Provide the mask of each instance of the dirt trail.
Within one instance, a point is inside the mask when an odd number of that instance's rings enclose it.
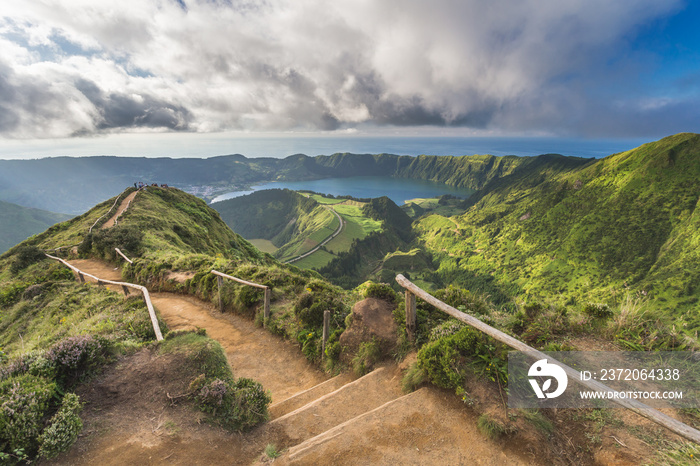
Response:
[[[152,302],[171,330],[201,328],[206,329],[209,336],[219,342],[225,350],[235,376],[252,378],[262,383],[266,390],[271,390],[274,403],[326,380],[328,377],[310,364],[300,353],[296,346],[273,335],[244,318],[233,314],[222,314],[209,304],[190,296],[168,293],[151,293]],[[94,260],[74,260],[69,262],[82,270],[98,277],[113,280],[122,280],[120,271],[108,264]]]
[[[101,229],[109,228],[115,225],[116,221],[121,214],[128,208],[130,204],[137,195],[138,191],[134,191],[125,198],[120,204],[118,208],[116,213],[106,222],[101,226]],[[100,277],[103,278],[108,278],[106,277]]]
[[[235,315],[221,314],[213,306],[191,297],[167,293],[151,293],[155,307],[171,329],[201,327],[224,347],[235,376],[257,379],[273,396],[272,421],[245,434],[230,433],[202,422],[202,415],[184,406],[170,405],[163,391],[177,392],[177,369],[162,358],[146,351],[126,359],[79,394],[86,403],[83,433],[71,450],[53,462],[57,464],[90,464],[113,465],[136,464],[173,464],[202,465],[268,463],[262,452],[266,444],[274,444],[285,454],[275,462],[282,464],[452,464],[519,465],[540,463],[527,445],[507,445],[487,439],[476,430],[476,416],[455,399],[454,394],[426,387],[403,397],[400,391],[401,368],[391,364],[354,381],[347,374],[331,380],[307,362],[297,347],[257,327],[251,322]],[[111,265],[92,260],[72,260],[72,264],[84,271],[105,279],[121,280],[120,272]]]

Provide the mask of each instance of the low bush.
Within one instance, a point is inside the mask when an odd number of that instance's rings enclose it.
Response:
[[[611,308],[606,304],[602,303],[588,303],[583,310],[585,314],[591,317],[596,319],[605,320],[609,319],[613,317],[613,312]]]
[[[459,393],[463,388],[465,377],[470,374],[489,379],[503,386],[507,385],[507,349],[504,345],[498,344],[482,333],[470,327],[463,327],[453,333],[447,333],[424,345],[418,352],[418,364],[430,381],[439,387],[452,389]],[[443,326],[449,329],[449,323]],[[441,328],[437,327],[439,335]]]
[[[476,331],[469,328],[464,328],[455,333],[428,343],[421,348],[418,353],[418,361],[419,365],[431,382],[442,388],[455,389],[462,387],[466,373],[466,356],[472,352],[478,341],[478,335]]]
[[[15,257],[10,267],[10,271],[15,274],[27,268],[28,266],[38,262],[47,258],[43,251],[35,246],[23,245],[18,247],[14,255]]]
[[[313,280],[307,284],[304,292],[300,294],[295,302],[293,309],[295,314],[304,327],[319,328],[323,325],[323,315],[326,310],[331,311],[331,319],[336,322],[336,327],[341,325],[349,311],[346,306],[337,290],[324,282],[317,280]]]
[[[81,377],[92,372],[106,361],[107,347],[105,340],[91,335],[81,335],[67,338],[53,345],[45,354],[45,358],[55,366],[57,374],[56,379],[62,386],[70,387],[77,383]]]
[[[384,300],[393,303],[399,302],[399,295],[393,290],[391,286],[385,283],[377,283],[372,281],[368,281],[357,287],[357,291],[362,298],[372,298]]]
[[[3,401],[0,407],[0,449],[5,453],[11,453],[16,450],[23,450],[30,454],[36,451],[38,444],[38,438],[43,428],[43,420],[50,406],[50,402],[57,395],[57,388],[55,383],[44,378],[28,374],[23,374],[8,378],[0,382],[0,397]]]
[[[359,346],[358,350],[352,361],[353,370],[357,376],[361,376],[366,374],[372,370],[381,357],[381,352],[379,343],[375,340],[366,342],[362,342]]]
[[[258,382],[246,378],[235,379],[229,365],[224,351],[219,343],[201,334],[203,332],[180,332],[160,343],[159,351],[166,353],[184,353],[187,359],[187,363],[192,369],[200,371],[200,375],[190,382],[189,391],[198,407],[203,411],[211,415],[214,421],[226,428],[239,431],[245,430],[265,421],[268,416],[267,408],[271,401],[271,397]]]
[[[56,457],[60,453],[67,450],[75,441],[83,426],[82,422],[78,414],[82,408],[78,396],[72,393],[69,393],[64,396],[61,407],[50,420],[48,426],[44,431],[39,438],[40,446],[39,455],[49,459]]]

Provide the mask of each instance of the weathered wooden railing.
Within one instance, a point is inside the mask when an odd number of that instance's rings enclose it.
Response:
[[[126,260],[129,264],[133,264],[132,260],[129,259],[119,248],[115,248],[116,253]]]
[[[114,221],[114,226],[118,225],[118,221],[121,216],[129,209],[131,202],[131,200],[130,199],[123,211],[118,214]]]
[[[92,230],[99,221],[106,216],[109,215],[112,210],[117,204],[121,196],[121,194],[116,198],[114,203],[107,212],[98,218],[89,229],[90,234]]]
[[[270,289],[267,285],[262,285],[244,280],[213,270],[210,272],[217,276],[219,309],[223,313],[223,304],[221,291],[223,286],[223,279],[226,278],[244,285],[256,287],[264,290],[264,300],[263,315],[266,320],[270,315]]]
[[[400,274],[396,276],[396,280],[406,291],[406,328],[412,338],[416,328],[416,296],[451,316],[469,325],[516,350],[530,353],[539,359],[545,359],[558,365],[566,372],[568,376],[582,385],[596,391],[617,392],[596,380],[582,380],[578,371],[537,350],[468,314],[462,312],[432,296]],[[611,401],[640,415],[660,425],[693,442],[700,444],[700,431],[680,422],[669,416],[638,401],[614,396]]]
[[[82,271],[65,260],[46,254],[47,257],[60,262],[71,269],[77,276],[77,278],[81,283],[85,283],[85,276],[89,277],[95,280],[98,285],[110,284],[121,287],[125,295],[129,294],[128,288],[132,288],[137,289],[142,292],[143,297],[148,309],[150,317],[156,337],[158,341],[162,340],[163,338],[157,319],[153,305],[150,298],[150,295],[146,287],[130,283],[113,281],[99,278],[95,276]]]

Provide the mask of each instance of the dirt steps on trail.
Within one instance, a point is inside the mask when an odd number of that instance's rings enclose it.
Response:
[[[350,382],[330,393],[323,395],[295,410],[275,419],[270,422],[270,430],[280,435],[285,445],[296,444],[320,434],[340,424],[374,409],[401,396],[400,385],[400,376],[395,366],[390,368],[381,367],[358,379]]]
[[[283,455],[273,461],[277,464],[324,464],[345,465],[368,464],[536,464],[538,459],[526,456],[527,446],[509,446],[488,439],[476,429],[476,416],[450,392],[428,387],[406,395],[399,389],[403,369],[393,364],[381,367],[360,378],[345,374],[331,378],[307,362],[296,345],[283,340],[239,316],[221,313],[211,305],[192,297],[168,293],[151,293],[154,305],[170,329],[204,328],[210,337],[221,342],[236,377],[248,377],[258,381],[272,394],[273,403],[270,408],[271,421],[246,434],[233,434],[201,427],[178,434],[142,437],[120,428],[95,438],[92,445],[79,443],[80,458],[96,458],[108,445],[120,452],[117,459],[138,458],[149,464],[266,464],[272,461],[261,452],[266,444],[274,444]],[[70,261],[83,270],[102,278],[116,279],[120,272],[111,265],[92,260]],[[150,418],[166,423],[167,411],[143,415]],[[196,455],[203,447],[208,455]]]

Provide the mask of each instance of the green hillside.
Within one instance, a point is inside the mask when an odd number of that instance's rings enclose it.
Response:
[[[386,217],[366,210],[367,203],[351,199],[339,199],[310,192],[298,193],[287,189],[283,190],[260,190],[251,194],[212,204],[213,208],[217,209],[226,223],[235,231],[255,243],[262,244],[261,240],[269,241],[276,248],[272,253],[273,257],[285,261],[295,258],[314,249],[326,240],[331,238],[322,248],[310,255],[294,262],[296,266],[307,269],[322,267],[341,253],[349,251],[355,241],[363,239],[372,232],[381,230]],[[342,219],[343,224],[338,235],[332,238],[340,226],[338,216]],[[409,224],[402,227],[410,229],[410,219],[407,219]]]
[[[11,247],[18,243],[35,234],[42,232],[52,225],[70,218],[70,215],[56,213],[33,208],[29,208],[6,202],[0,201],[0,244],[0,253],[4,252]]]
[[[697,312],[700,255],[697,208],[700,194],[700,134],[680,134],[573,168],[567,162],[535,166],[526,172],[516,172],[493,181],[467,201],[473,205],[464,215],[448,218],[430,214],[416,221],[415,229],[425,246],[439,262],[438,275],[443,282],[486,289],[496,296],[532,295],[569,302],[598,301],[618,302],[629,292],[647,295],[656,300],[656,305],[677,313],[687,311],[686,324],[696,329],[700,324]]]
[[[261,239],[268,240],[277,248],[271,255],[283,261],[295,257],[311,250],[337,230],[339,223],[335,215],[311,198],[292,191],[275,189],[258,191],[246,196],[239,197],[212,204],[213,208],[220,212],[222,218],[230,228],[248,239]]]
[[[323,311],[333,311],[332,332],[343,331],[351,295],[323,280],[318,274],[280,263],[261,252],[227,227],[216,212],[200,199],[176,189],[151,187],[138,193],[115,226],[103,230],[99,227],[108,219],[116,199],[110,199],[74,219],[56,225],[0,254],[0,396],[4,400],[0,419],[0,463],[16,464],[36,458],[51,458],[70,446],[81,432],[80,401],[75,388],[116,361],[119,356],[143,349],[174,354],[179,373],[205,384],[226,384],[235,402],[211,408],[190,396],[184,402],[207,413],[207,419],[232,430],[246,429],[265,420],[270,396],[248,397],[247,392],[265,394],[264,388],[252,380],[235,379],[220,345],[199,333],[169,333],[166,323],[158,319],[166,341],[157,344],[145,304],[138,294],[124,298],[124,294],[94,285],[77,283],[70,269],[46,257],[43,249],[69,259],[86,258],[107,260],[120,268],[124,280],[145,285],[152,291],[167,291],[195,296],[206,301],[218,302],[219,290],[212,269],[272,287],[270,318],[259,321],[277,334],[300,345],[309,361],[320,362]],[[226,281],[220,292],[224,309],[253,318],[262,305],[263,291]],[[130,265],[115,257],[114,247],[121,248],[134,262]],[[120,200],[133,191],[132,187],[120,195]]]

